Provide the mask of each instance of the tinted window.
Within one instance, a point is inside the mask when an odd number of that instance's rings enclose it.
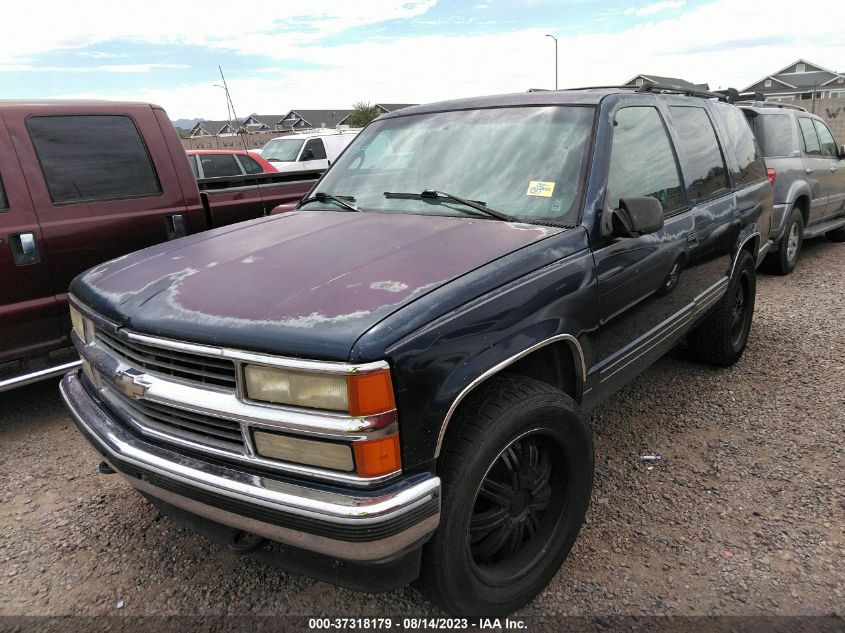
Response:
[[[126,198],[156,195],[161,193],[161,188],[145,145],[133,121],[127,116],[102,115],[101,116],[54,116],[32,117],[27,120],[27,127],[40,162],[51,198],[56,203],[79,201]]]
[[[322,139],[312,139],[307,142],[303,151],[303,154],[310,149],[313,153],[313,156],[310,160],[326,159],[327,157],[324,145]]]
[[[825,124],[818,120],[814,120],[815,127],[820,141],[822,155],[829,157],[838,157],[837,145],[831,133]]]
[[[245,155],[239,155],[239,159],[247,174],[254,174],[263,172],[263,168],[257,161],[250,157]]]
[[[764,157],[788,156],[793,153],[793,141],[791,116],[784,114],[763,114],[755,118],[755,128],[763,149]]]
[[[202,154],[197,156],[199,157],[202,167],[204,178],[227,177],[238,176],[242,175],[242,171],[233,154]]]
[[[671,110],[679,136],[680,143],[684,156],[685,173],[688,184],[688,196],[691,201],[706,199],[729,186],[724,160],[713,126],[705,109],[700,107],[672,106]]]
[[[620,198],[647,196],[656,198],[661,201],[666,214],[684,206],[681,183],[674,154],[665,127],[657,110],[652,107],[628,107],[622,109],[616,114],[612,145],[611,162],[609,171],[606,203],[613,208],[618,208]]]
[[[8,202],[4,188],[3,183],[1,178],[0,181],[0,210],[8,209]]]
[[[733,174],[737,186],[743,185],[767,178],[766,169],[749,125],[741,111],[737,108],[726,104],[719,103],[714,105],[725,127],[727,135],[726,141],[731,147],[738,163],[738,173]]]
[[[809,155],[821,155],[821,150],[818,138],[812,120],[808,118],[801,117],[798,120],[803,142],[804,152]]]

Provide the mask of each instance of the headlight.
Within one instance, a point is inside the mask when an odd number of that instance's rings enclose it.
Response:
[[[84,319],[81,314],[73,305],[69,305],[70,315],[73,329],[83,342],[87,342],[86,339]]]
[[[347,412],[354,417],[369,416],[387,412],[396,409],[389,369],[359,374],[332,374],[296,371],[279,368],[251,365],[246,365],[244,369],[245,391],[248,398],[252,400],[310,408]]]

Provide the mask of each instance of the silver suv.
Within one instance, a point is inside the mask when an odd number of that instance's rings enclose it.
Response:
[[[764,263],[766,269],[781,274],[789,274],[796,266],[804,238],[809,238],[824,234],[833,241],[845,242],[845,146],[839,146],[823,120],[798,106],[758,101],[737,104],[744,112],[762,148],[774,192],[774,212],[770,235],[772,241],[771,250]]]

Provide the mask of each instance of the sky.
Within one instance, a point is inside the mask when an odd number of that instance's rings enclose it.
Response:
[[[0,99],[95,98],[150,101],[164,106],[171,118],[228,118],[218,67],[222,65],[237,114],[284,114],[292,109],[350,108],[354,102],[415,103],[555,87],[555,44],[546,34],[558,37],[559,87],[620,84],[641,73],[677,77],[719,88],[743,88],[801,58],[835,71],[845,71],[845,4],[840,0],[785,1],[693,0],[314,0],[258,2],[155,0],[124,3],[113,0],[43,0],[36,7],[26,2],[3,3],[4,34],[0,41]]]

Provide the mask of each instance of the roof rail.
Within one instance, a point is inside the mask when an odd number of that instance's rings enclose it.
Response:
[[[760,100],[755,100],[746,99],[735,102],[738,105],[752,105],[758,107],[769,107],[787,109],[792,109],[805,112],[808,112],[806,108],[797,105],[779,102]]]
[[[619,85],[590,86],[575,88],[568,88],[564,90],[599,90],[603,89],[608,90],[629,90],[634,92],[647,93],[656,93],[679,94],[704,98],[713,99],[730,102],[730,96],[725,94],[671,85],[667,85],[650,82],[644,82],[642,86]]]

